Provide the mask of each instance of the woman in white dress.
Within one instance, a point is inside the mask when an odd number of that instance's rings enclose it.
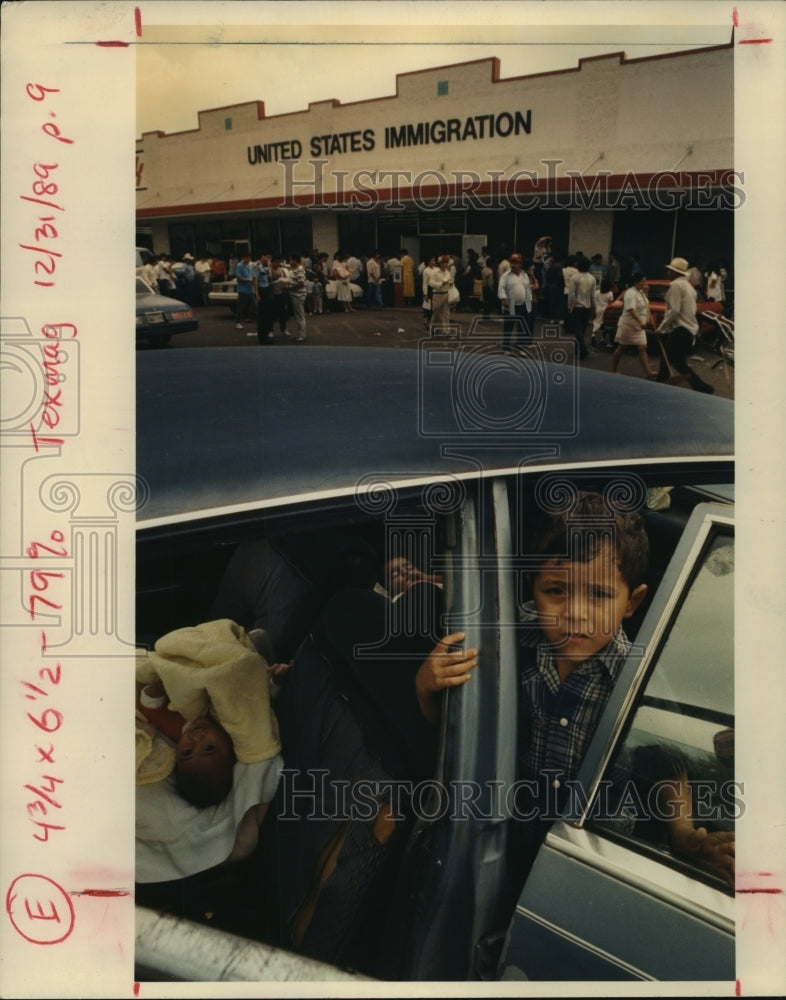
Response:
[[[347,254],[342,253],[337,255],[333,265],[333,277],[337,284],[337,291],[336,295],[337,301],[342,302],[344,312],[349,312],[356,311],[352,305],[352,290],[350,282],[350,272],[346,265]]]
[[[615,340],[617,346],[612,357],[612,372],[618,373],[620,361],[626,346],[633,346],[637,348],[638,356],[646,377],[655,379],[658,375],[650,368],[647,351],[646,328],[648,324],[654,328],[655,324],[652,317],[647,296],[648,286],[646,276],[642,274],[636,274],[632,285],[625,291],[622,313],[618,322]]]

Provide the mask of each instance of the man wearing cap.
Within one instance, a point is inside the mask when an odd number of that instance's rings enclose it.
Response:
[[[700,378],[688,365],[687,358],[694,346],[699,327],[696,304],[697,298],[695,289],[688,279],[689,263],[685,258],[675,257],[666,268],[678,276],[671,281],[665,297],[665,316],[656,332],[662,338],[661,343],[672,369],[679,373],[692,389],[707,393],[714,393],[714,388]],[[664,382],[670,377],[669,366],[663,353],[657,378],[658,382]]]
[[[519,347],[532,342],[532,333],[527,324],[527,317],[532,311],[532,296],[530,280],[523,268],[523,258],[521,254],[515,253],[510,256],[510,270],[503,273],[498,285],[498,295],[501,305],[501,310],[505,318],[503,326],[503,348]],[[518,331],[515,340],[512,335],[514,330]]]

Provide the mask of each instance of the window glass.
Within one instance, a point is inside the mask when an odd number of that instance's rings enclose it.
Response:
[[[636,707],[628,731],[613,758],[590,811],[589,827],[634,841],[641,847],[655,850],[681,864],[688,863],[698,873],[733,882],[734,820],[740,810],[739,789],[734,780],[733,634],[734,550],[732,535],[719,531],[706,547]]]

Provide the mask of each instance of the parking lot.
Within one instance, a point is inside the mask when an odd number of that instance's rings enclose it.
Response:
[[[307,342],[313,346],[408,348],[415,347],[428,336],[421,309],[417,307],[370,309],[360,306],[353,313],[327,311],[322,315],[307,317]],[[194,309],[200,325],[198,330],[177,335],[165,349],[174,350],[199,346],[246,346],[257,341],[255,324],[247,321],[243,330],[235,329],[235,318],[227,305],[211,305]],[[702,379],[712,384],[718,397],[734,399],[734,372],[732,367],[720,358],[709,345],[699,342],[690,357],[690,362]],[[456,327],[451,333],[473,342],[501,343],[502,335],[501,319],[484,321],[480,313],[460,311],[451,315]],[[544,330],[543,321],[537,320],[534,338],[546,355],[551,356],[554,346],[564,339],[564,328]],[[590,347],[588,356],[580,362],[581,366],[601,371],[611,371],[611,350]],[[620,367],[621,375],[644,379],[634,348],[623,358]],[[277,336],[275,340],[263,346],[273,349],[299,349],[293,338]],[[162,349],[140,344],[140,350]],[[651,365],[658,366],[657,356],[651,356]],[[294,333],[294,321],[290,319],[289,330]]]

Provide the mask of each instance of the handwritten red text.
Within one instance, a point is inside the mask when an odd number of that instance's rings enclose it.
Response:
[[[34,767],[43,769],[22,787],[31,796],[26,805],[27,818],[34,826],[33,839],[48,843],[50,832],[65,830],[63,822],[52,822],[59,815],[53,811],[62,809],[59,787],[65,780],[52,772],[58,768],[55,745],[48,737],[59,732],[64,722],[63,712],[49,703],[53,689],[59,688],[63,675],[62,666],[59,662],[54,666],[41,666],[32,678],[20,681],[25,700],[35,703],[26,713],[27,720],[34,728]],[[39,553],[62,554],[48,545],[34,542],[27,548],[27,556],[38,559]],[[58,547],[62,537],[60,532],[53,532],[51,539]],[[41,648],[42,656],[46,649],[46,634],[42,633]]]
[[[42,366],[46,388],[40,405],[40,421],[49,431],[54,429],[61,423],[61,411],[64,401],[60,384],[65,381],[65,375],[60,369],[68,358],[56,342],[66,336],[71,340],[78,335],[77,328],[73,323],[48,323],[42,327],[41,332],[48,342],[42,345]],[[41,445],[63,445],[64,438],[39,435],[37,427],[31,422],[29,427],[34,448],[37,453]]]
[[[58,162],[45,162],[39,161],[34,163],[32,168],[34,179],[31,184],[31,193],[19,194],[22,200],[42,206],[46,211],[38,215],[31,242],[17,244],[20,248],[32,255],[34,280],[35,285],[46,288],[54,287],[57,264],[62,257],[62,251],[55,249],[59,233],[56,223],[58,217],[55,213],[63,213],[65,209],[61,202],[53,200],[58,196],[59,187],[53,176],[58,168]],[[49,88],[37,83],[28,83],[26,89],[27,96],[35,102],[42,103],[50,100],[50,95],[59,94],[59,88]],[[49,137],[59,143],[70,145],[74,140],[64,135],[54,121],[45,121],[40,128]],[[49,110],[49,118],[57,118],[55,111]]]

